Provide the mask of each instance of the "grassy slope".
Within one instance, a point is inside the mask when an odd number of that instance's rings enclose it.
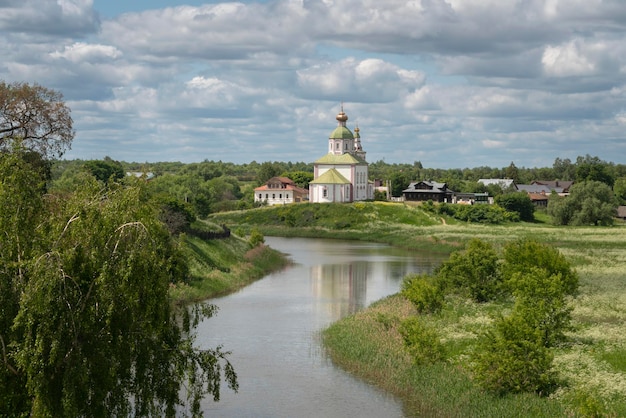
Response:
[[[233,235],[228,239],[204,240],[189,236],[185,237],[183,244],[190,264],[191,278],[189,283],[172,286],[171,295],[178,303],[182,304],[202,300],[236,290],[287,264],[288,260],[284,255],[264,245],[252,248],[248,241]]]
[[[571,334],[571,344],[558,348],[555,358],[556,368],[569,385],[548,400],[526,395],[502,398],[494,398],[480,392],[472,385],[464,362],[479,332],[491,321],[490,315],[497,307],[452,300],[441,315],[427,318],[440,332],[449,350],[449,364],[416,369],[402,361],[402,348],[395,325],[406,315],[412,314],[397,299],[382,300],[378,306],[336,323],[326,333],[326,343],[332,358],[345,368],[406,398],[406,415],[471,416],[626,416],[626,331],[626,229],[623,224],[612,227],[554,227],[543,222],[490,226],[458,223],[451,219],[437,218],[414,207],[401,204],[379,203],[357,203],[346,205],[327,205],[305,204],[216,215],[216,221],[246,231],[255,228],[268,235],[320,236],[386,242],[410,248],[434,247],[449,252],[475,237],[491,242],[498,248],[508,241],[523,237],[531,237],[555,246],[567,257],[579,273],[581,281],[581,295],[573,302],[576,331]],[[371,335],[385,335],[380,340]],[[387,333],[379,332],[382,325]],[[376,309],[386,310],[380,314]]]

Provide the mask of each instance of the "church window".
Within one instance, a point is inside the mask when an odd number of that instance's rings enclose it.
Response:
[[[323,190],[323,197],[326,198],[328,197],[328,193],[327,188],[324,187]]]

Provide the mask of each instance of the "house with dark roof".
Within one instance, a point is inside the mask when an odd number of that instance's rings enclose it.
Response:
[[[403,197],[405,201],[423,201],[444,202],[451,203],[454,192],[448,188],[446,183],[442,183],[431,181],[420,181],[418,182],[414,182],[409,184],[408,188],[402,191]]]
[[[563,180],[548,181],[538,180],[531,183],[533,185],[540,185],[545,186],[549,188],[550,192],[555,192],[561,196],[565,196],[568,195],[571,187],[574,183],[574,181],[561,181]]]
[[[290,178],[284,177],[274,177],[270,179],[263,185],[254,189],[254,202],[264,202],[269,205],[287,204],[301,202],[308,199],[308,190],[297,186]]]

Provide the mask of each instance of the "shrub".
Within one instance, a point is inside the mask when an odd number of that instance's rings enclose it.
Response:
[[[534,215],[535,207],[527,193],[521,192],[514,192],[510,193],[506,193],[495,197],[495,203],[507,211],[517,214],[521,220],[529,222],[534,221]]]
[[[406,298],[413,303],[419,312],[433,313],[438,311],[442,308],[444,300],[444,294],[440,286],[433,282],[433,277],[426,275],[407,275],[402,284],[401,294]]]
[[[516,273],[510,280],[515,298],[514,313],[522,317],[535,329],[539,332],[544,346],[551,347],[564,340],[564,332],[571,329],[571,315],[572,309],[567,302],[563,288],[561,274],[550,274],[546,269],[534,268],[528,271]]]
[[[458,251],[451,254],[450,258],[439,267],[436,272],[437,276],[446,286],[451,286],[466,291],[471,298],[478,302],[484,302],[492,300],[500,294],[501,290],[501,279],[498,268],[498,256],[496,252],[489,243],[476,239],[472,239],[468,244],[464,251]]]
[[[419,365],[445,360],[445,351],[444,346],[440,341],[439,336],[435,330],[426,326],[416,317],[411,317],[401,322],[399,330],[404,340],[405,345],[413,358],[414,362]]]
[[[556,275],[560,276],[559,282],[563,292],[567,295],[576,295],[578,291],[579,281],[577,273],[572,269],[570,264],[558,250],[546,244],[541,244],[535,241],[526,239],[523,239],[507,244],[504,248],[503,254],[504,262],[501,266],[500,271],[505,280],[509,280],[516,272],[529,272],[537,268],[545,269],[549,276]],[[515,287],[515,283],[511,284]]]
[[[550,393],[555,388],[556,376],[552,369],[553,354],[543,345],[540,333],[536,330],[520,315],[512,314],[511,316],[497,320],[491,329],[485,333],[473,355],[473,364],[474,378],[485,389],[498,394],[528,392],[532,392],[545,395]]]
[[[251,230],[249,241],[252,246],[255,247],[265,242],[263,234],[257,229],[255,228]]]

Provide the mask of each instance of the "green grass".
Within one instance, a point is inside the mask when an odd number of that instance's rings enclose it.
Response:
[[[248,241],[233,235],[229,238],[224,239],[204,240],[189,236],[184,237],[183,247],[190,266],[191,276],[189,282],[173,285],[170,289],[171,297],[179,304],[184,304],[199,301],[234,291],[286,265],[289,261],[284,255],[264,245],[252,248]]]

